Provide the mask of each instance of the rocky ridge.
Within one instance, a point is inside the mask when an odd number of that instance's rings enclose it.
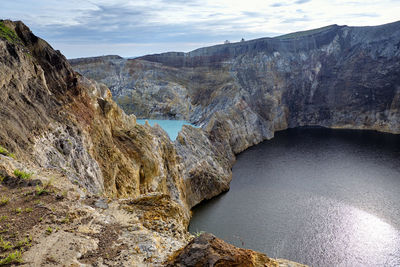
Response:
[[[203,199],[211,197],[229,188],[231,159],[215,147],[208,132],[187,126],[178,138],[179,143],[172,143],[162,128],[138,125],[134,115],[128,116],[115,104],[107,87],[88,79],[74,71],[63,55],[33,33],[23,23],[4,20],[0,22],[0,99],[0,116],[2,121],[0,131],[0,189],[1,195],[0,216],[1,230],[0,263],[4,264],[25,262],[31,266],[125,266],[164,266],[170,255],[187,244],[193,238],[187,231],[191,207]],[[264,256],[259,256],[266,263],[275,261]],[[228,247],[230,255],[237,253],[236,248]]]
[[[229,185],[220,182],[230,182],[230,170],[237,154],[249,147],[274,136],[275,131],[301,126],[319,126],[335,128],[369,129],[399,134],[400,127],[400,21],[379,26],[367,27],[354,27],[333,25],[309,31],[294,33],[273,38],[265,38],[198,49],[188,53],[174,52],[144,56],[136,59],[119,59],[119,76],[103,72],[103,67],[116,60],[102,57],[96,58],[96,65],[90,65],[91,59],[70,59],[73,69],[110,86],[115,99],[126,111],[150,118],[184,118],[202,127],[203,133],[198,133],[197,141],[205,136],[207,152],[195,152],[197,156],[208,152],[209,160],[201,161],[207,165],[207,175],[197,166],[202,164],[192,160],[185,149],[179,149],[189,129],[184,129],[175,141],[179,157],[187,159],[184,179],[189,192],[192,188],[218,188],[212,191],[201,190],[191,194],[190,207],[220,191],[226,190]],[[129,101],[120,104],[119,97]],[[99,73],[106,78],[98,78]]]

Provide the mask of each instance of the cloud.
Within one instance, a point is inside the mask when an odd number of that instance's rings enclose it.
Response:
[[[364,25],[377,25],[397,20],[400,13],[400,5],[392,0],[353,0],[349,1],[343,0],[288,0],[267,2],[263,0],[215,0],[211,1],[197,0],[76,0],[63,1],[59,0],[1,0],[0,17],[24,21],[34,33],[45,39],[68,56],[83,56],[95,53],[101,55],[106,53],[129,55],[139,55],[143,53],[159,52],[173,50],[177,51],[191,49],[195,44],[202,45],[222,43],[226,39],[233,41],[243,38],[247,40],[254,38],[267,37],[334,24],[359,26]]]
[[[299,0],[295,1],[295,4],[302,4],[310,2],[312,0]]]
[[[353,13],[352,16],[357,17],[371,17],[369,18],[379,17],[380,15],[376,13]]]
[[[305,16],[304,17],[298,18],[289,18],[282,21],[282,23],[292,23],[301,22],[305,22],[310,20],[311,19]]]
[[[287,5],[283,3],[275,3],[270,5],[272,7],[281,7]]]

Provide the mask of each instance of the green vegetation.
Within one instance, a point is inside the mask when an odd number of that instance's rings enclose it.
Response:
[[[47,229],[46,228],[46,233],[50,235],[53,231],[53,230],[49,225]]]
[[[38,185],[36,185],[36,195],[39,196],[43,194],[49,193],[48,192],[48,191],[46,187],[41,187]]]
[[[8,217],[5,215],[1,216],[0,217],[0,222],[6,220]]]
[[[0,38],[6,39],[8,41],[15,44],[22,44],[22,42],[20,38],[17,35],[14,30],[11,29],[6,26],[3,21],[0,21]]]
[[[33,237],[25,237],[25,239],[18,241],[16,245],[15,244],[14,249],[18,248],[29,247],[33,244],[31,244],[32,238]]]
[[[9,153],[8,150],[1,146],[0,147],[0,154],[5,155],[7,155]]]
[[[25,172],[18,169],[16,169],[14,170],[14,174],[17,178],[18,177],[22,179],[26,179],[26,180],[31,178],[32,174],[32,173]]]
[[[22,209],[20,208],[16,208],[15,211],[17,214],[21,214],[22,213]]]
[[[33,211],[33,209],[31,208],[25,208],[25,212],[27,212],[28,213]]]
[[[201,232],[195,232],[193,235],[196,237],[198,237],[204,233],[206,232],[203,231],[199,231]]]
[[[1,259],[0,260],[0,266],[3,265],[7,265],[21,263],[23,262],[22,257],[22,252],[17,250],[7,255],[5,258]]]
[[[8,204],[9,200],[9,198],[5,197],[1,197],[0,202],[0,206],[4,206]]]
[[[0,236],[0,249],[4,251],[6,251],[14,247],[12,245],[10,242],[6,241],[3,240],[2,236]]]
[[[68,213],[66,216],[66,217],[61,220],[61,223],[66,224],[68,224],[70,222],[69,215]]]
[[[0,145],[0,154],[6,156],[11,157],[15,159],[15,155],[14,154],[9,152],[7,149]]]

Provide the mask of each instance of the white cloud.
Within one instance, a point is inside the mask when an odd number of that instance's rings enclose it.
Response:
[[[185,50],[187,43],[204,43],[221,42],[226,39],[239,40],[242,36],[246,39],[270,36],[325,26],[331,24],[348,25],[357,26],[382,24],[398,20],[400,12],[400,6],[396,0],[329,0],[273,0],[269,1],[259,0],[136,0],[129,1],[117,0],[92,0],[88,1],[76,0],[63,1],[57,0],[2,0],[2,7],[0,11],[0,17],[22,20],[35,32],[55,45],[62,44],[66,48],[61,50],[68,54],[77,45],[87,45],[93,43],[104,45],[98,47],[98,54],[103,54],[104,47],[119,44],[133,44],[154,43],[150,47],[162,49],[162,44],[169,49],[168,43],[176,43],[176,50]],[[132,46],[132,55],[137,55],[142,51]],[[121,46],[115,46],[115,54],[122,53]]]

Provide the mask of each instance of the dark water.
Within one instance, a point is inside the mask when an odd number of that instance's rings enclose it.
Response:
[[[367,131],[332,130],[317,128],[297,128],[277,133],[274,139],[262,143],[247,150],[238,156],[237,161],[233,169],[233,178],[230,191],[195,208],[190,227],[191,232],[206,231],[238,246],[261,251],[274,258],[284,258],[315,266],[400,266],[400,136]]]

